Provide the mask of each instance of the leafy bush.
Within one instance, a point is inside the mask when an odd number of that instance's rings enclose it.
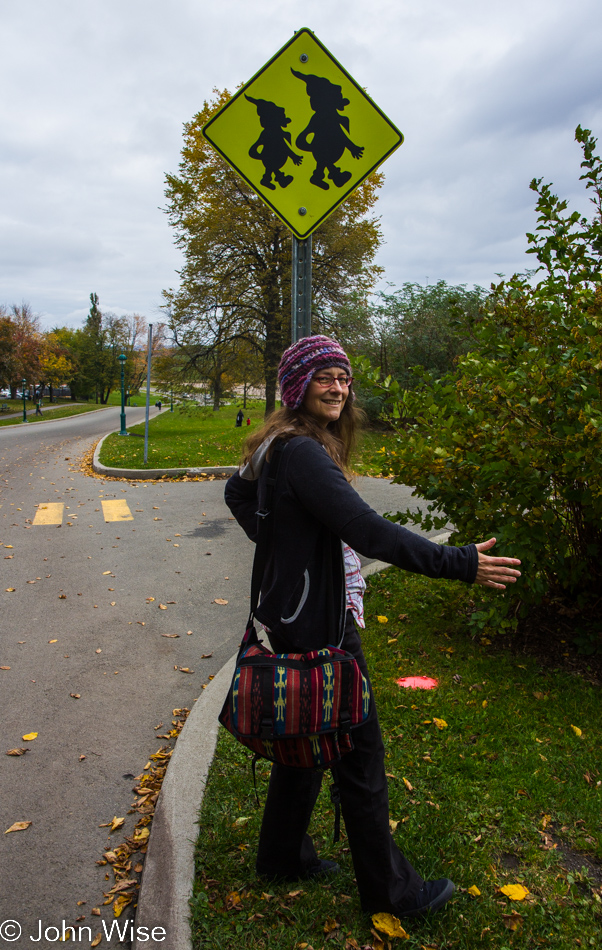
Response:
[[[418,392],[403,391],[395,380],[378,381],[375,372],[356,366],[355,372],[384,396],[389,417],[397,423],[398,433],[385,457],[385,469],[394,473],[396,481],[416,486],[416,492],[430,501],[429,514],[397,513],[396,521],[415,521],[429,528],[446,522],[437,514],[443,510],[457,528],[453,539],[462,542],[498,537],[497,553],[521,557],[524,577],[502,597],[490,598],[490,606],[472,619],[487,631],[515,628],[522,608],[559,599],[594,622],[594,610],[602,589],[602,274],[602,162],[595,154],[596,138],[578,126],[575,136],[583,148],[582,179],[591,190],[595,212],[591,219],[567,211],[567,203],[552,194],[550,186],[535,179],[530,186],[537,194],[538,225],[535,233],[526,235],[542,276],[536,284],[519,274],[494,286],[474,331],[476,344],[472,351],[458,359],[455,372],[438,380],[425,377]]]

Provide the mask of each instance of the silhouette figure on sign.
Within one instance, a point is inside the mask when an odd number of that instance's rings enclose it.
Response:
[[[291,142],[291,134],[283,128],[292,121],[286,116],[284,108],[278,106],[274,103],[263,99],[255,99],[245,94],[245,98],[256,106],[259,120],[263,130],[257,140],[249,150],[249,156],[263,163],[265,171],[260,183],[271,190],[275,190],[276,186],[272,182],[272,176],[282,188],[286,188],[293,180],[293,176],[283,174],[282,169],[289,158],[298,166],[303,161],[303,156],[297,154],[289,147]]]
[[[316,162],[316,167],[310,179],[311,183],[325,190],[329,190],[329,185],[324,179],[325,170],[335,186],[339,188],[344,186],[352,176],[351,172],[341,170],[336,164],[347,149],[355,159],[361,158],[364,148],[353,143],[346,134],[349,130],[349,118],[340,114],[349,104],[349,100],[342,97],[342,86],[335,85],[325,78],[301,73],[291,68],[293,75],[306,83],[306,88],[314,114],[307,126],[296,138],[296,146],[301,150],[311,152]],[[310,144],[309,136],[313,136]]]

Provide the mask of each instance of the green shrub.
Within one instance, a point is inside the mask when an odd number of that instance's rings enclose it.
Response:
[[[496,552],[522,558],[523,578],[502,597],[491,598],[490,605],[472,620],[490,631],[515,627],[522,608],[559,598],[598,625],[593,613],[602,588],[602,277],[600,268],[602,247],[602,162],[594,153],[596,142],[589,131],[577,127],[576,136],[584,151],[582,179],[593,192],[594,214],[591,219],[567,211],[567,202],[559,200],[539,179],[530,183],[537,196],[538,225],[535,234],[527,235],[542,278],[536,283],[518,274],[494,287],[474,331],[476,347],[458,360],[455,372],[437,381],[425,376],[418,392],[404,392],[393,379],[378,382],[374,371],[358,368],[364,382],[385,395],[388,417],[397,422],[398,434],[389,444],[383,467],[400,482],[416,486],[416,492],[431,502],[427,515],[408,511],[394,516],[401,522],[416,521],[428,528],[446,522],[436,514],[443,510],[456,527],[454,539],[461,543],[498,537]]]

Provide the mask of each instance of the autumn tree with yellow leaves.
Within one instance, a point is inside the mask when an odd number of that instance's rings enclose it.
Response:
[[[188,375],[201,374],[210,361],[218,378],[220,366],[230,362],[241,343],[251,347],[262,359],[266,390],[266,414],[275,408],[277,369],[281,353],[290,343],[291,279],[291,233],[203,138],[201,128],[230,98],[229,91],[215,91],[215,99],[205,102],[200,112],[184,127],[184,142],[178,175],[167,174],[166,211],[185,259],[179,288],[164,290],[168,326],[175,344],[186,358],[180,363]],[[344,201],[313,235],[313,311],[316,327],[321,326],[320,315],[342,303],[350,293],[366,293],[373,285],[381,269],[373,261],[382,240],[378,219],[370,214],[383,181],[382,173],[373,173]]]

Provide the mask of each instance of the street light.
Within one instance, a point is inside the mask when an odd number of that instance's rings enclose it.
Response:
[[[127,357],[122,353],[118,358],[121,365],[121,407],[120,424],[121,428],[119,434],[121,436],[128,436],[129,434],[126,429],[125,402],[125,393],[124,372],[125,364]]]
[[[27,422],[26,405],[26,394],[25,389],[26,383],[26,379],[22,379],[22,387],[23,409],[23,422]]]

